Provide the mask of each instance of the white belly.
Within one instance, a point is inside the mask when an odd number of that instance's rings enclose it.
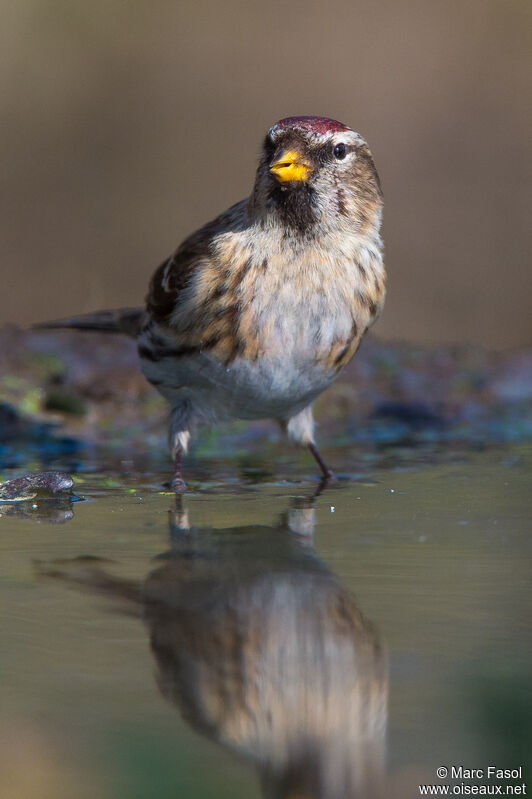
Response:
[[[143,361],[143,371],[174,408],[187,399],[198,414],[210,420],[219,418],[234,419],[288,418],[310,404],[337,376],[338,370],[330,362],[330,353],[352,341],[357,329],[362,333],[370,320],[367,310],[361,306],[355,329],[353,297],[356,285],[347,268],[341,278],[324,285],[324,268],[310,273],[306,283],[299,283],[297,270],[294,266],[294,276],[280,275],[275,285],[256,278],[249,289],[250,298],[245,310],[245,318],[236,332],[254,339],[257,345],[254,356],[237,357],[226,364],[205,350],[190,356],[167,357],[157,361]],[[169,351],[176,346],[169,332],[158,329],[154,332],[158,338],[167,334]]]
[[[308,405],[330,384],[336,375],[332,370],[324,371],[323,367],[313,361],[291,357],[261,358],[255,362],[238,358],[227,367],[206,353],[201,353],[192,357],[165,358],[155,363],[144,361],[142,365],[146,377],[153,382],[172,407],[189,399],[198,414],[208,420],[219,419],[238,419],[287,418]]]

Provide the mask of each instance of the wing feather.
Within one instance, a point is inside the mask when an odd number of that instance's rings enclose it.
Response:
[[[171,326],[171,317],[175,319],[184,298],[184,292],[197,277],[199,272],[212,269],[216,261],[213,244],[216,238],[222,234],[242,230],[245,215],[246,199],[232,207],[188,237],[171,256],[162,263],[155,272],[151,280],[146,301],[147,310],[151,320],[164,327]]]

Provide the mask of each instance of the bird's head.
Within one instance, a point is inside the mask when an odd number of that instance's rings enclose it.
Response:
[[[258,214],[264,218],[272,217],[287,228],[312,237],[321,231],[349,229],[361,234],[378,231],[381,217],[382,196],[379,178],[368,146],[359,134],[340,122],[322,117],[301,116],[282,119],[271,127],[266,136],[256,178],[251,207]]]

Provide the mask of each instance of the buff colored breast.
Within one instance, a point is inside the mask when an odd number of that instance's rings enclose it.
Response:
[[[292,259],[287,257],[286,249],[270,256],[267,264],[260,254],[260,237],[255,237],[251,246],[244,242],[238,247],[226,242],[222,255],[225,265],[229,260],[232,285],[221,296],[213,287],[220,278],[210,265],[198,277],[190,296],[203,297],[203,303],[189,310],[197,320],[200,307],[204,319],[203,342],[216,341],[213,346],[200,347],[194,355],[163,358],[156,363],[144,362],[143,367],[146,375],[172,403],[188,398],[210,418],[282,418],[296,413],[315,399],[334,379],[356,350],[364,333],[376,317],[383,299],[384,285],[369,256],[355,258],[352,254],[332,262],[326,249],[294,252]],[[179,347],[183,342],[179,332],[169,336],[169,350]],[[155,332],[158,338],[165,333],[159,329]]]

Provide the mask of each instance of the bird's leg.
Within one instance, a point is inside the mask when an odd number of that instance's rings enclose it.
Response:
[[[182,462],[183,454],[187,452],[190,438],[190,409],[189,405],[186,401],[176,404],[171,411],[169,429],[169,443],[173,457],[174,467],[174,474],[171,483],[172,490],[177,494],[183,494],[186,490],[186,484],[183,478],[182,467]]]
[[[324,485],[336,479],[334,474],[323,459],[314,441],[314,424],[311,406],[308,406],[297,414],[282,422],[283,427],[287,433],[290,439],[299,444],[307,446],[317,462],[321,470],[323,477],[320,486],[321,491]]]
[[[176,494],[183,494],[186,490],[186,484],[183,478],[182,471],[182,463],[183,447],[178,443],[173,452],[174,458],[174,471],[173,478],[171,482],[171,488]]]
[[[323,477],[322,482],[324,484],[337,480],[334,474],[321,455],[317,447],[313,441],[308,444],[308,448],[318,464],[322,472]]]

